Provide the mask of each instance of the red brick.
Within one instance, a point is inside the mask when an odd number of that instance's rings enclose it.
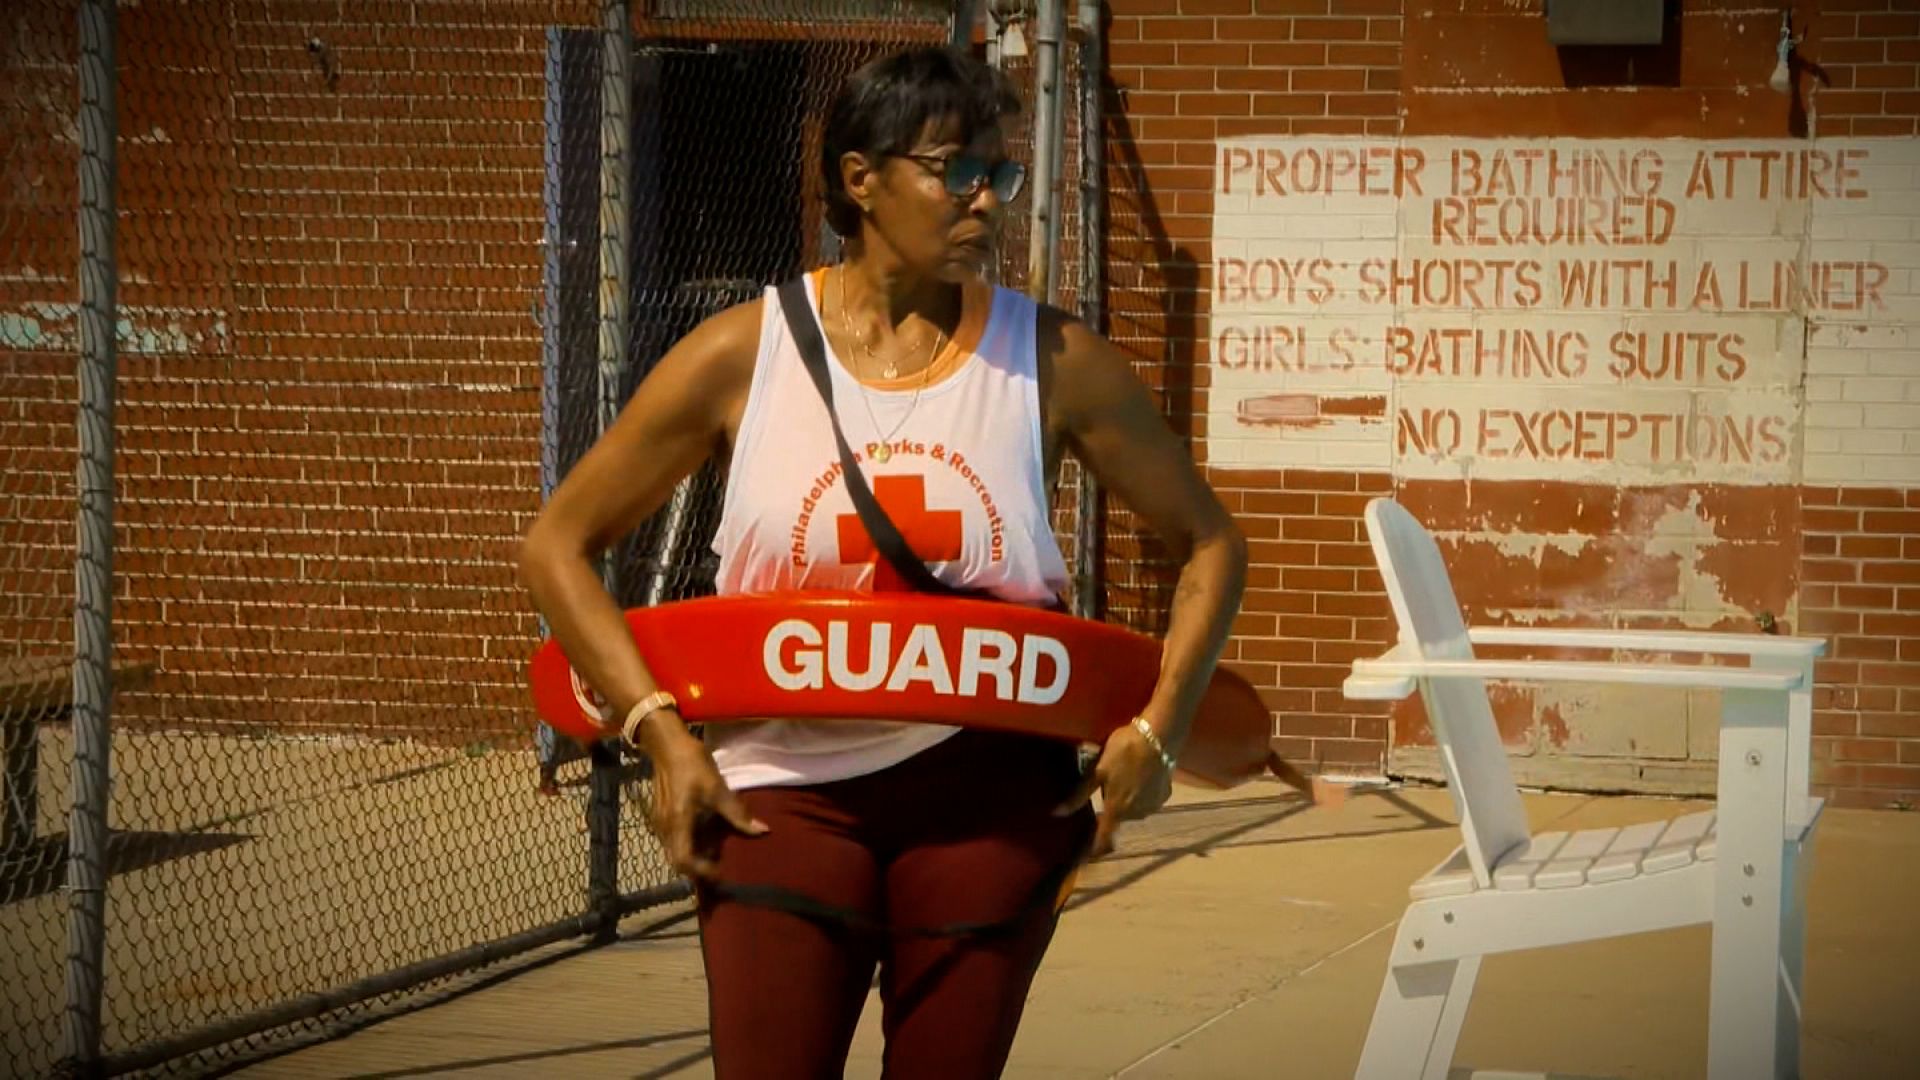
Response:
[[[1822,92],[1816,99],[1816,109],[1822,117],[1843,117],[1872,115],[1881,112],[1885,105],[1885,92],[1876,90],[1837,90]]]
[[[1825,560],[1809,559],[1802,562],[1801,570],[1802,580],[1809,582],[1827,582],[1842,583],[1859,581],[1862,568],[1860,564],[1841,560]]]
[[[1914,117],[1856,117],[1848,121],[1848,130],[1845,134],[1861,136],[1908,136],[1920,134],[1920,125],[1916,124]]]
[[[1807,532],[1838,533],[1850,533],[1857,532],[1861,529],[1862,513],[1856,510],[1817,508],[1803,509],[1803,522]]]
[[[1867,614],[1862,617],[1862,631],[1868,635],[1900,637],[1920,637],[1920,611],[1910,611],[1892,614]]]
[[[1368,89],[1370,76],[1378,73],[1356,68],[1300,69],[1291,73],[1291,85],[1272,87],[1267,89],[1303,91],[1360,91]]]
[[[1179,8],[1182,15],[1245,15],[1253,12],[1253,0],[1179,0]]]
[[[1352,570],[1288,568],[1282,574],[1283,589],[1306,592],[1317,591],[1355,592],[1355,574]]]
[[[1866,685],[1911,687],[1920,685],[1920,665],[1866,662],[1861,664],[1859,681]]]
[[[1860,732],[1860,719],[1857,713],[1845,712],[1815,711],[1811,733],[1817,738],[1854,735]],[[1815,756],[1825,760],[1831,760],[1830,742],[1815,743],[1814,750]]]
[[[1138,85],[1152,91],[1178,91],[1211,90],[1215,88],[1216,72],[1205,68],[1164,67],[1147,69],[1140,75]],[[1130,112],[1133,96],[1129,94],[1128,100]],[[1228,72],[1219,72],[1222,76]]]
[[[1920,765],[1900,765],[1875,764],[1860,766],[1859,785],[1870,788],[1886,788],[1904,792],[1920,792]]]
[[[1251,63],[1263,66],[1274,66],[1298,70],[1329,63],[1329,46],[1319,42],[1294,42],[1290,43],[1264,43],[1252,45],[1250,56]]]
[[[1359,523],[1352,519],[1294,517],[1283,519],[1281,527],[1282,537],[1289,540],[1352,542],[1359,538]]]
[[[1327,63],[1338,66],[1394,67],[1399,63],[1400,46],[1386,44],[1372,44],[1360,45],[1335,43],[1327,47]]]
[[[1304,18],[1293,20],[1293,39],[1303,41],[1354,42],[1367,40],[1369,20],[1356,18]]]
[[[1834,760],[1844,762],[1874,762],[1889,763],[1899,761],[1899,744],[1891,739],[1843,738],[1834,740],[1833,747]]]
[[[1352,718],[1344,716],[1325,716],[1290,714],[1283,714],[1276,718],[1276,729],[1282,736],[1347,739],[1353,735]],[[1895,760],[1889,758],[1877,760]]]
[[[1899,644],[1896,639],[1881,637],[1863,637],[1841,636],[1834,641],[1830,654],[1840,659],[1893,661],[1899,658]]]
[[[1244,67],[1249,64],[1250,51],[1246,44],[1209,42],[1205,43],[1182,43],[1178,45],[1177,62],[1183,66],[1210,66],[1218,68]]]
[[[1111,42],[1108,48],[1109,60],[1114,65],[1149,67],[1194,62],[1180,60],[1175,45],[1158,41],[1143,40],[1138,42]],[[1181,48],[1194,48],[1197,46],[1181,46]]]
[[[1920,563],[1902,562],[1868,562],[1861,565],[1861,577],[1864,582],[1883,584],[1912,585],[1920,585]]]
[[[1285,471],[1283,482],[1285,488],[1292,491],[1337,492],[1352,492],[1358,490],[1360,477],[1356,474],[1350,473],[1290,469]]]
[[[1859,65],[1850,69],[1854,79],[1854,86],[1858,88],[1876,88],[1897,90],[1914,88],[1920,81],[1920,71],[1912,64],[1888,64],[1884,65]]]
[[[1268,16],[1257,16],[1248,18],[1225,18],[1218,20],[1217,32],[1219,40],[1226,42],[1283,42],[1295,39],[1299,21]]]
[[[1333,94],[1329,96],[1327,106],[1329,113],[1343,115],[1380,116],[1394,115],[1398,110],[1398,99],[1392,94],[1360,93],[1356,94]]]
[[[1859,16],[1858,29],[1859,36],[1863,38],[1878,38],[1909,39],[1920,38],[1920,14],[1864,14]]]
[[[1250,114],[1253,95],[1246,93],[1205,93],[1195,92],[1178,94],[1178,112],[1183,115],[1228,116],[1246,116]],[[1209,185],[1202,183],[1203,189]]]
[[[1302,614],[1310,613],[1313,609],[1313,598],[1311,594],[1288,582],[1287,574],[1295,571],[1282,570],[1282,588],[1275,590],[1246,590],[1243,596],[1242,610],[1246,612]]]

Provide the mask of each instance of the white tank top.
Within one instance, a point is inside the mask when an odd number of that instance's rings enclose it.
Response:
[[[988,590],[1003,600],[1039,606],[1053,602],[1066,582],[1066,570],[1053,530],[1045,480],[1036,354],[1036,305],[1022,294],[981,285],[966,288],[959,328],[927,371],[880,383],[862,383],[827,345],[836,412],[869,484],[893,520],[937,577],[952,586]],[[764,295],[759,345],[749,396],[733,452],[714,551],[720,557],[716,589],[721,596],[797,590],[906,590],[877,553],[847,496],[829,416],[789,334],[777,293],[770,287]],[[943,741],[960,729],[948,726],[884,721],[792,721],[776,719],[709,725],[706,736],[722,775],[732,788],[823,783],[878,771]],[[817,325],[822,272],[806,280]]]

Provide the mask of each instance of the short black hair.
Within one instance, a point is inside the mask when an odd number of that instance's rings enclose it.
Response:
[[[828,225],[841,237],[852,237],[859,231],[860,209],[844,191],[839,161],[846,153],[861,153],[875,160],[908,152],[918,143],[930,121],[951,121],[956,140],[965,143],[1006,116],[1020,113],[1021,100],[1011,81],[1001,72],[957,48],[926,46],[891,54],[866,64],[851,76],[830,105],[822,140],[821,161]]]

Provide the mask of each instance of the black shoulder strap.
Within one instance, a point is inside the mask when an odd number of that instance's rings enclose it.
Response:
[[[877,501],[845,437],[834,406],[831,379],[823,341],[802,278],[795,278],[779,286],[778,295],[790,334],[829,414],[849,495],[857,513],[882,557],[917,591],[943,595],[957,595],[965,592],[940,581],[918,558]]]

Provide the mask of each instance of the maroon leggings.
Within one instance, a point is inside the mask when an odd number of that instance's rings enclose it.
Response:
[[[751,812],[771,827],[765,837],[728,836],[717,860],[721,890],[701,889],[699,915],[709,992],[711,1039],[718,1080],[839,1077],[877,965],[879,969],[886,1077],[986,1079],[1000,1075],[1023,1010],[1029,985],[1054,931],[1064,874],[1090,838],[1094,816],[1089,808],[1062,819],[1051,813],[1076,784],[1075,751],[1063,743],[969,730],[882,772],[822,785],[752,789],[741,794]],[[852,920],[824,918],[755,901],[754,886],[795,894],[854,916]],[[951,927],[957,924],[1002,924],[998,932],[941,937],[899,932],[904,928]],[[737,898],[725,886],[746,886]]]

